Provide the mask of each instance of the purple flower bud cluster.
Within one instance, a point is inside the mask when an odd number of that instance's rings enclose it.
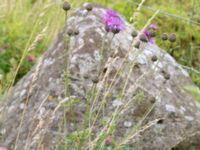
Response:
[[[108,136],[105,141],[106,146],[107,145],[111,145],[112,143],[112,137],[110,136]]]
[[[103,17],[105,26],[106,26],[106,30],[109,32],[113,32],[114,34],[118,33],[124,29],[125,27],[124,23],[120,17],[118,13],[112,10],[107,10]]]
[[[151,24],[150,27],[151,29],[156,30],[157,29],[157,25],[155,24]]]
[[[151,32],[156,32],[157,28],[157,25],[155,24],[151,24],[150,27],[150,29],[146,29],[144,30],[144,34],[149,42],[152,44],[156,44],[155,38],[152,36]]]
[[[36,59],[34,55],[29,55],[27,58],[28,62],[32,64],[33,63],[37,60]]]

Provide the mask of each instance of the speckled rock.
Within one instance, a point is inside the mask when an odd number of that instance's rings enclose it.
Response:
[[[85,126],[85,117],[89,105],[93,115],[96,114],[103,104],[103,111],[99,111],[99,115],[95,124],[96,128],[92,130],[94,138],[103,128],[102,120],[109,120],[113,114],[118,114],[114,123],[116,128],[113,132],[114,139],[119,143],[130,134],[135,134],[125,144],[135,144],[138,150],[154,150],[185,149],[189,148],[191,144],[200,149],[200,143],[196,140],[200,139],[200,105],[194,101],[192,95],[183,90],[184,85],[193,84],[188,74],[172,57],[157,46],[149,43],[143,43],[139,50],[133,47],[134,43],[137,38],[133,39],[131,35],[133,28],[124,19],[126,26],[125,30],[114,36],[111,32],[107,34],[102,19],[102,15],[107,9],[97,5],[93,5],[93,9],[89,12],[83,7],[79,9],[68,19],[64,28],[59,34],[55,42],[27,75],[12,88],[5,96],[3,103],[0,107],[0,140],[3,145],[15,150],[29,149],[33,150],[37,149],[54,150],[62,138],[75,131],[83,130]],[[76,35],[68,36],[69,27],[76,31]],[[90,101],[88,101],[88,96],[95,92],[100,93],[95,97],[90,97]],[[101,53],[102,48],[105,52],[102,60]],[[156,61],[151,61],[154,56],[158,58]],[[132,131],[137,127],[136,134]]]

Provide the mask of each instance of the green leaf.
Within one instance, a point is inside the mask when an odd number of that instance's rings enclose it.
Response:
[[[200,95],[196,100],[196,101],[200,103]]]
[[[195,94],[200,94],[200,89],[196,86],[190,85],[188,85],[184,87],[185,90],[189,92],[192,92],[190,93],[197,95]]]

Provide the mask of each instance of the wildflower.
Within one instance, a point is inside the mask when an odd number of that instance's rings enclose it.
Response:
[[[67,31],[68,36],[72,36],[74,33],[72,32],[74,32],[72,28],[69,28]]]
[[[108,26],[105,26],[105,27],[106,32],[110,32],[108,31],[110,30]]]
[[[85,7],[87,11],[92,11],[93,8],[91,4],[87,4]]]
[[[155,55],[153,56],[152,57],[152,61],[157,61],[157,59],[158,59],[156,55]]]
[[[156,101],[156,98],[155,97],[151,97],[150,100],[150,101],[153,105]]]
[[[151,29],[156,30],[157,29],[157,25],[155,24],[151,24],[150,27]]]
[[[137,35],[138,34],[137,31],[133,30],[131,34],[134,39]]]
[[[134,45],[135,48],[139,48],[140,46],[140,41],[137,41]]]
[[[105,141],[106,146],[107,145],[111,145],[112,143],[112,137],[110,136],[108,136]]]
[[[176,35],[177,34],[173,33],[169,36],[169,41],[173,43],[174,42],[176,41]]]
[[[65,1],[63,4],[63,8],[66,12],[67,11],[71,9],[71,6],[69,2]]]
[[[29,55],[27,59],[29,63],[34,63],[36,59],[34,55]]]
[[[46,98],[49,100],[52,100],[53,98],[54,97],[50,95]]]
[[[112,33],[116,34],[123,30],[124,28],[124,23],[121,19],[118,13],[112,10],[106,10],[108,11],[104,14],[103,18],[104,16],[104,25],[105,23],[107,30],[110,32],[114,32]]]
[[[74,35],[78,35],[79,34],[79,30],[77,28],[74,32]]]
[[[156,31],[154,30],[150,30],[149,33],[150,37],[155,37],[156,35]]]
[[[168,40],[168,34],[167,33],[163,33],[161,38],[162,38],[163,41]]]
[[[147,39],[147,41],[151,43],[151,44],[155,44],[155,40],[150,34],[149,30],[145,29],[144,34]]]
[[[168,80],[170,79],[170,74],[168,73],[164,70],[161,71],[165,79]]]
[[[149,31],[148,34],[144,32],[144,34],[141,34],[139,37],[140,40],[144,42],[148,42]],[[148,36],[147,37],[147,35],[148,35]]]
[[[96,76],[95,75],[92,79],[92,82],[95,84],[97,84],[99,81],[98,77]]]

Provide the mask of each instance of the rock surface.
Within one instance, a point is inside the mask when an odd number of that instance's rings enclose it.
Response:
[[[99,114],[93,130],[92,129],[94,139],[103,128],[102,120],[107,121],[117,114],[113,124],[116,124],[112,136],[118,143],[122,142],[133,133],[135,135],[124,143],[136,145],[139,150],[149,150],[188,149],[192,144],[200,149],[199,138],[200,140],[200,105],[194,101],[192,95],[183,90],[184,85],[193,84],[188,74],[170,55],[166,53],[157,46],[149,43],[143,43],[139,50],[131,46],[135,40],[131,35],[133,28],[127,22],[125,30],[113,36],[112,33],[106,33],[104,25],[102,21],[102,15],[107,9],[97,5],[93,5],[93,9],[89,12],[83,7],[77,10],[72,16],[68,18],[66,25],[55,42],[28,74],[11,89],[4,98],[4,102],[0,108],[0,125],[1,143],[12,149],[22,150],[23,149],[39,149],[52,150],[56,149],[60,140],[67,135],[75,131],[82,131],[88,122],[86,118],[88,110],[94,114]],[[77,34],[69,37],[67,34],[71,28]],[[104,59],[101,59],[101,50],[105,48]],[[151,61],[154,56],[158,57],[158,61]],[[98,108],[103,108],[100,112]]]

